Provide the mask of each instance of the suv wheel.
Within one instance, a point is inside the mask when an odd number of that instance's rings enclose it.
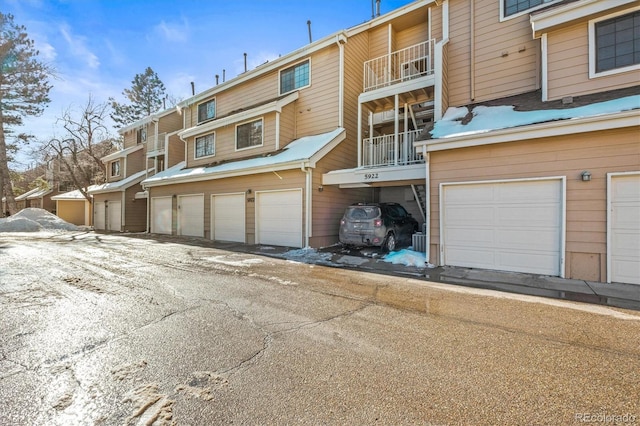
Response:
[[[386,252],[391,252],[395,250],[396,246],[396,241],[395,237],[393,233],[389,233],[386,238],[384,243],[383,248]]]

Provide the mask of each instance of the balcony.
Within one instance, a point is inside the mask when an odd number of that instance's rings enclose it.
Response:
[[[157,138],[154,134],[147,137],[147,148],[146,146],[147,157],[152,157],[163,154],[165,149],[166,132],[157,134]]]
[[[398,134],[397,141],[393,134],[378,136],[371,138],[365,138],[362,142],[362,167],[394,166],[424,163],[422,155],[417,153],[413,145],[414,142],[421,130],[412,130],[414,131],[403,132]]]
[[[436,40],[432,39],[392,53],[364,62],[364,92],[370,91],[397,84],[415,79],[421,77],[433,74],[433,56],[435,41]]]

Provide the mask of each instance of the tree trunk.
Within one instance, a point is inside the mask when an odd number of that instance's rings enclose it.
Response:
[[[8,165],[7,153],[4,129],[4,119],[1,109],[0,111],[0,174],[2,178],[1,181],[3,187],[3,191],[6,201],[7,208],[11,215],[15,214],[17,211],[17,207],[12,187]]]

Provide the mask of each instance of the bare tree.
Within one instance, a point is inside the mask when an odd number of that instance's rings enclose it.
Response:
[[[87,188],[92,184],[103,183],[106,178],[105,166],[101,160],[101,158],[121,148],[121,141],[111,136],[105,124],[105,120],[108,116],[108,104],[97,104],[91,95],[79,114],[68,108],[58,120],[62,125],[65,131],[65,138],[54,138],[44,144],[43,150],[47,159],[58,163],[58,181],[69,183],[72,187],[79,190],[86,199],[90,199]]]

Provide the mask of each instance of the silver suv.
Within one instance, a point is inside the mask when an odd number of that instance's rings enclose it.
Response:
[[[408,213],[404,207],[396,203],[368,203],[351,205],[347,208],[340,222],[339,240],[342,244],[352,246],[378,246],[387,251],[393,251],[399,243],[403,242],[410,246],[412,236],[418,229],[418,222]]]

